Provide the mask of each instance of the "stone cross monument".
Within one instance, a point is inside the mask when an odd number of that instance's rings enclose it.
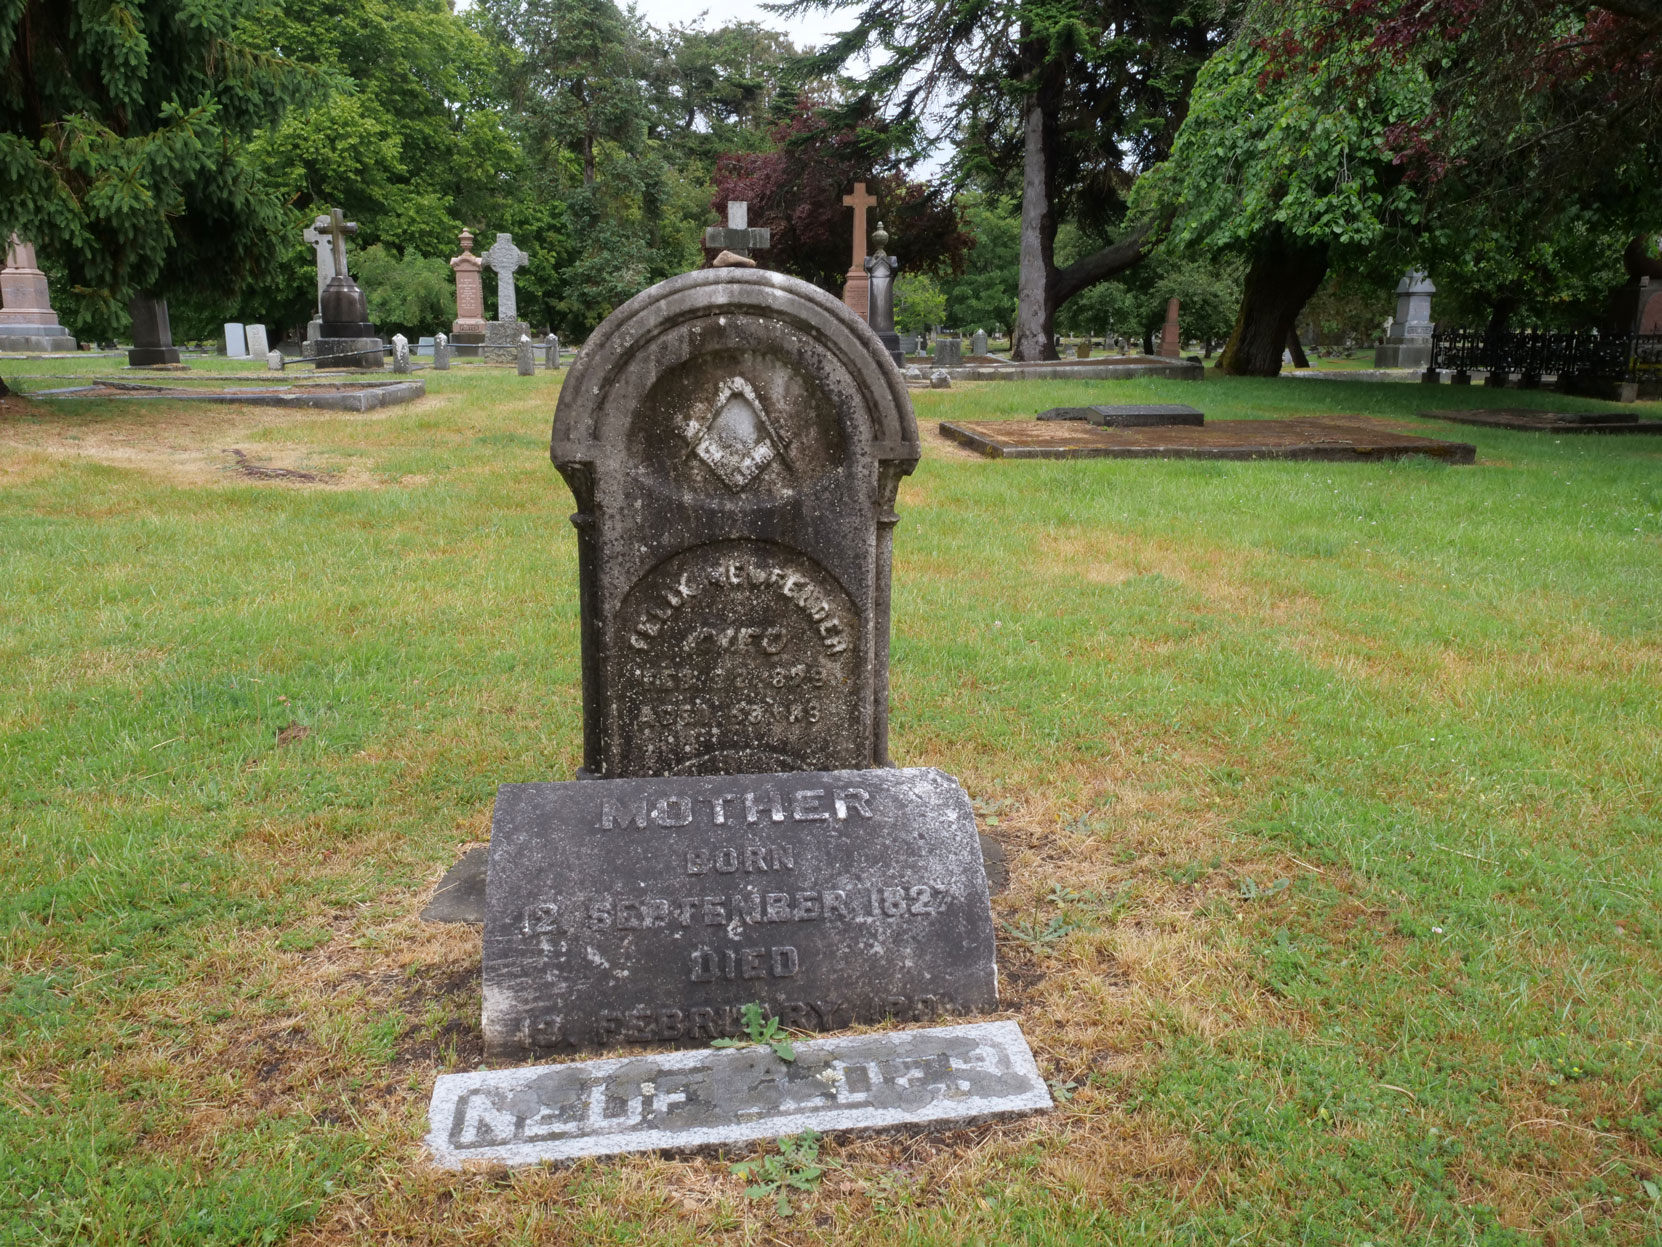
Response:
[[[520,338],[528,336],[529,327],[518,319],[514,273],[528,262],[529,255],[514,244],[510,234],[498,233],[492,247],[483,254],[483,261],[497,274],[498,296],[498,319],[486,323],[484,355],[487,360],[500,363],[517,363]]]
[[[863,320],[868,318],[868,280],[865,262],[867,251],[866,211],[875,205],[876,197],[867,193],[865,182],[857,182],[851,194],[843,197],[842,203],[854,210],[852,254],[851,266],[846,275],[843,296],[844,303]]]
[[[729,201],[727,227],[711,226],[706,229],[704,243],[707,248],[729,252],[741,259],[751,259],[751,249],[765,249],[771,245],[771,233],[768,228],[748,228],[748,203],[744,201]]]
[[[48,278],[37,265],[34,245],[21,240],[15,233],[10,237],[5,268],[0,273],[0,351],[56,352],[76,350],[78,343],[62,325],[50,303]]]
[[[474,234],[464,229],[459,238],[462,253],[448,261],[455,274],[457,315],[452,327],[452,341],[463,347],[469,346],[476,347],[483,343],[486,331],[483,300],[481,271],[486,261],[473,253]]]
[[[318,294],[318,304],[307,330],[307,340],[314,340],[321,334],[321,304],[323,291],[336,272],[333,246],[330,233],[331,223],[329,216],[319,215],[312,224],[303,230],[303,240],[314,249]],[[353,223],[352,233],[357,229]]]
[[[334,270],[320,297],[320,335],[305,345],[306,354],[321,368],[351,367],[380,369],[384,363],[384,348],[373,324],[368,321],[367,301],[363,292],[349,276],[347,268],[345,239],[359,230],[356,223],[346,221],[340,209],[335,208],[313,228],[329,240]]]

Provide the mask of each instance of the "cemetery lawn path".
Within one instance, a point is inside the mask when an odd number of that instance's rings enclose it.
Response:
[[[504,1174],[434,1172],[419,1145],[434,1076],[479,1064],[478,930],[415,919],[441,872],[486,835],[498,782],[571,777],[581,746],[573,505],[546,452],[558,377],[464,368],[424,374],[426,400],[367,414],[10,399],[0,412],[0,1244],[799,1244],[1662,1244],[1662,445],[1652,439],[1542,436],[1414,420],[1432,392],[1415,385],[1274,381],[989,383],[915,395],[926,459],[902,488],[895,550],[892,754],[960,776],[1010,857],[1012,885],[996,902],[1003,992],[1061,1100],[1048,1117],[945,1134],[827,1141],[824,1178],[783,1218],[716,1157],[642,1157]],[[1479,447],[1477,465],[980,460],[945,446],[939,420],[1025,418],[1050,405],[1139,401],[1195,403],[1212,419],[1364,414]],[[1544,395],[1439,389],[1434,406],[1598,406]],[[38,390],[66,368],[16,364],[5,379]]]

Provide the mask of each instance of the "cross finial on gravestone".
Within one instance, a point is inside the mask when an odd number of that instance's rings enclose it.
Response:
[[[498,233],[492,247],[483,254],[483,258],[497,275],[498,283],[498,321],[506,323],[517,322],[517,298],[514,281],[514,273],[528,263],[529,255],[513,243],[511,233]]]
[[[876,196],[867,193],[865,182],[857,182],[852,194],[843,197],[842,204],[854,209],[853,252],[851,271],[863,270],[863,262],[866,256],[866,210],[876,204]]]
[[[712,226],[707,228],[704,241],[707,248],[729,251],[740,257],[749,258],[751,249],[765,249],[771,245],[769,228],[748,228],[748,201],[729,201],[727,208],[728,220],[726,227]]]
[[[345,246],[345,237],[359,232],[357,223],[345,221],[344,215],[340,209],[334,208],[327,218],[319,217],[313,227],[319,235],[330,237],[335,273],[340,276],[348,276]]]

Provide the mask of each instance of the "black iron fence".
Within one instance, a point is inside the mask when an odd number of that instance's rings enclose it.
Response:
[[[1525,384],[1538,383],[1545,377],[1585,379],[1591,381],[1662,381],[1662,334],[1624,335],[1585,331],[1561,332],[1530,330],[1504,332],[1464,329],[1439,329],[1433,332],[1431,369],[1465,374],[1486,373],[1503,377],[1518,376]]]

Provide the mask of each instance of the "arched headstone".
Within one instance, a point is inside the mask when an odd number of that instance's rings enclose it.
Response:
[[[724,267],[675,276],[628,301],[593,333],[570,369],[553,422],[552,457],[578,501],[586,770],[604,777],[748,773],[886,766],[890,561],[896,487],[918,462],[919,442],[906,385],[875,334],[839,300],[795,278],[763,270]]]

